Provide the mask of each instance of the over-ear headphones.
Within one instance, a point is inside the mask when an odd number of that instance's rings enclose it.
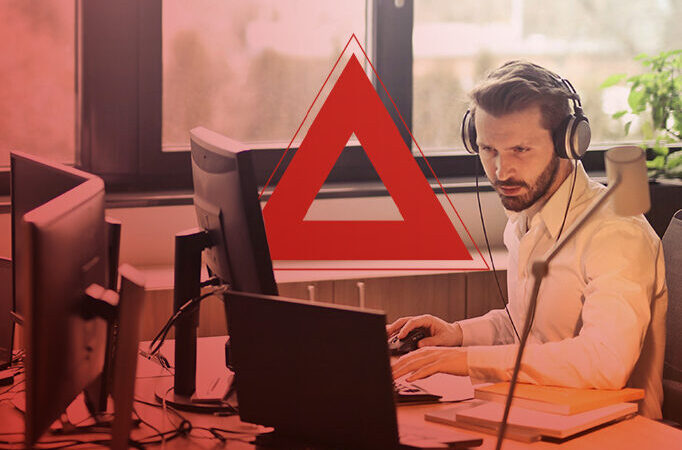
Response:
[[[555,153],[561,158],[576,160],[580,159],[587,150],[591,137],[591,131],[588,119],[583,112],[581,102],[578,94],[570,82],[563,78],[557,78],[557,82],[568,89],[572,95],[570,98],[573,104],[573,113],[566,117],[553,132],[553,140]],[[471,154],[478,154],[477,136],[475,125],[474,114],[468,109],[462,120],[461,136],[465,149]]]

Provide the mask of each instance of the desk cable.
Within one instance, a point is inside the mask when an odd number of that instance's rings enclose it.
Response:
[[[165,340],[168,333],[174,324],[188,311],[192,310],[204,299],[213,295],[222,295],[229,287],[229,285],[221,284],[217,277],[214,277],[202,283],[202,287],[210,285],[219,285],[219,287],[201,295],[193,298],[184,303],[167,322],[151,342],[149,346],[149,354],[152,356],[157,356]],[[170,365],[167,360],[164,363],[165,358],[161,357],[160,362],[165,368],[170,369]]]

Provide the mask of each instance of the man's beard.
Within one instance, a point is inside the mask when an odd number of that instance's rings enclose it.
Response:
[[[559,156],[553,155],[552,159],[540,175],[533,186],[529,186],[524,181],[508,180],[501,182],[496,180],[495,186],[525,187],[528,191],[524,194],[515,196],[506,196],[498,190],[498,194],[505,209],[512,211],[518,212],[528,208],[532,205],[546,193],[554,180],[559,167]]]

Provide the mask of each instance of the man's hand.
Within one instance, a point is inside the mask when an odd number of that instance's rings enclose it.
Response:
[[[430,336],[419,341],[419,347],[434,346],[460,346],[462,343],[462,331],[460,327],[457,323],[451,324],[431,315],[423,315],[421,316],[400,318],[386,327],[388,336],[398,333],[398,338],[403,339],[413,329],[419,327],[424,327],[430,332]]]
[[[405,380],[409,382],[424,378],[436,373],[449,373],[455,375],[468,376],[467,349],[457,348],[426,347],[407,354],[398,359],[392,366],[393,378],[397,379],[407,374],[411,374]]]

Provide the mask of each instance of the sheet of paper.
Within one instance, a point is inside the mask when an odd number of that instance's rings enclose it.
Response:
[[[474,398],[474,389],[470,377],[466,376],[459,376],[443,373],[438,373],[426,378],[412,382],[412,384],[416,385],[421,388],[430,393],[440,395],[442,402],[449,402],[466,400]]]

